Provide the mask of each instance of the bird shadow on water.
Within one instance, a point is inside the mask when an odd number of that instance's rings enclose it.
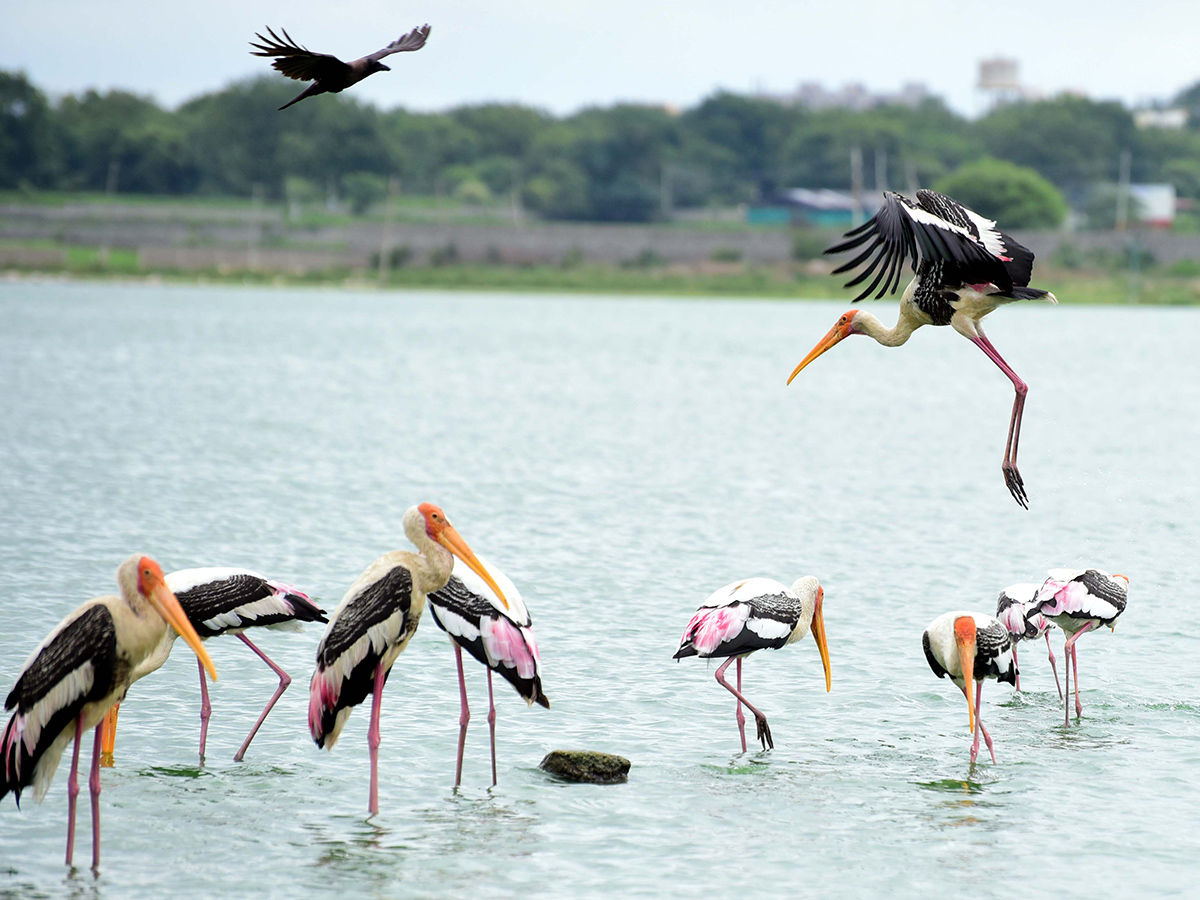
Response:
[[[324,826],[310,824],[305,827],[312,833],[312,845],[320,850],[312,865],[321,868],[343,869],[356,874],[365,873],[382,877],[390,875],[409,849],[404,843],[391,843],[391,830],[376,822],[356,816],[336,816],[329,822],[340,820],[348,824],[348,828],[335,835]]]
[[[204,769],[199,765],[194,766],[153,766],[140,769],[137,773],[139,777],[149,777],[153,778],[166,777],[191,778],[213,777],[213,773]]]
[[[709,763],[701,765],[701,769],[706,773],[712,775],[736,775],[766,776],[778,774],[778,766],[773,766],[769,751],[748,751],[744,753],[735,754],[726,765],[721,765]]]

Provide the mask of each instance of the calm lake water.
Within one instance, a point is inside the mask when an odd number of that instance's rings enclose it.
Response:
[[[468,542],[517,582],[535,618],[552,710],[532,709],[497,681],[499,788],[489,789],[485,671],[468,659],[473,718],[461,791],[452,789],[458,703],[453,654],[443,633],[427,620],[393,671],[383,699],[380,816],[367,818],[367,705],[355,712],[333,753],[318,751],[306,734],[306,688],[320,631],[262,634],[260,643],[295,679],[240,765],[231,758],[277,679],[232,637],[208,643],[218,670],[206,765],[196,765],[199,697],[195,659],[181,642],[165,668],[136,686],[122,710],[116,768],[104,771],[102,874],[64,870],[66,764],[43,805],[0,803],[0,897],[192,898],[261,897],[929,897],[1195,896],[1200,856],[1200,659],[1191,630],[1199,600],[1200,309],[1015,306],[989,320],[992,341],[1031,386],[1019,459],[1033,508],[1023,512],[1005,491],[999,467],[1013,391],[991,362],[949,329],[923,329],[900,351],[848,340],[785,388],[786,375],[849,304],[19,283],[0,286],[0,690],[7,692],[27,655],[61,617],[85,598],[112,591],[115,566],[133,551],[151,553],[167,568],[242,564],[298,584],[329,609],[374,556],[405,545],[399,517],[420,500],[440,503]],[[1055,566],[1085,563],[1130,575],[1130,606],[1116,628],[1079,641],[1084,719],[1065,729],[1043,645],[1022,650],[1024,696],[989,682],[982,699],[1000,763],[969,766],[965,701],[926,667],[919,635],[934,616],[957,607],[992,612],[999,589]],[[776,750],[740,754],[732,701],[704,661],[670,659],[689,614],[716,587],[756,574],[788,582],[811,572],[824,583],[834,689],[827,695],[812,640],[747,660],[744,689],[772,721]],[[556,784],[535,767],[549,749],[608,749],[633,760],[628,784],[605,787]],[[85,788],[76,860],[90,859]],[[894,306],[869,306],[890,322]]]

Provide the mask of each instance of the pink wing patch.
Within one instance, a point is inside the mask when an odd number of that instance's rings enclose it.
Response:
[[[311,598],[308,595],[292,586],[281,582],[267,580],[266,582],[276,595],[278,597],[282,597],[288,594],[293,594],[311,602]]]
[[[1048,596],[1052,595],[1052,601],[1046,605],[1042,607],[1041,611],[1044,615],[1052,617],[1068,613],[1078,613],[1087,612],[1087,600],[1090,595],[1087,589],[1082,583],[1076,581],[1064,582],[1048,580],[1039,592],[1038,597],[1039,602],[1045,603]]]
[[[1023,635],[1025,630],[1025,617],[1019,604],[1012,604],[1003,611],[998,617],[1000,621],[1009,632],[1014,635]]]
[[[680,643],[690,640],[698,654],[702,657],[713,652],[723,643],[732,639],[743,631],[750,610],[746,604],[739,603],[729,606],[715,607],[704,607],[698,610],[688,624]]]
[[[314,674],[310,686],[310,695],[308,717],[310,732],[314,740],[319,740],[322,736],[321,724],[324,711],[335,708],[340,694],[340,685],[333,676],[322,669],[318,669]]]
[[[488,617],[482,622],[481,635],[490,664],[494,667],[501,664],[515,669],[520,677],[524,679],[533,678],[537,672],[539,660],[538,652],[532,628],[520,628],[504,617],[492,618]]]

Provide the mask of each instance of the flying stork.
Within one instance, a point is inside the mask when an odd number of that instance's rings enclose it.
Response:
[[[1096,568],[1081,569],[1053,569],[1049,571],[1047,580],[1040,588],[1030,609],[1057,624],[1067,635],[1064,646],[1066,690],[1064,724],[1069,726],[1071,667],[1075,673],[1075,704],[1077,719],[1081,716],[1082,706],[1079,698],[1077,653],[1074,644],[1082,634],[1102,626],[1114,629],[1115,621],[1126,608],[1129,579],[1123,574],[1112,575]]]
[[[797,580],[791,589],[772,579],[755,577],[727,585],[708,597],[689,621],[673,659],[694,656],[702,658],[728,657],[715,672],[716,681],[737,698],[736,713],[743,753],[747,751],[743,703],[756,719],[757,737],[764,749],[773,749],[773,738],[765,715],[748,701],[742,693],[742,659],[756,650],[782,648],[799,640],[811,631],[823,664],[827,693],[831,688],[831,673],[823,616],[823,589],[815,576],[806,576]],[[724,672],[735,658],[737,662],[737,689],[724,680]]]
[[[503,592],[504,602],[486,582],[459,559],[454,560],[452,576],[444,587],[428,595],[428,603],[435,622],[446,633],[454,647],[460,690],[461,712],[455,779],[455,787],[460,785],[467,727],[470,718],[462,658],[463,648],[485,666],[488,674],[489,708],[487,719],[489,723],[493,787],[497,782],[495,739],[495,711],[492,678],[493,670],[499,672],[531,707],[535,703],[545,708],[551,706],[542,688],[540,658],[530,616],[516,587],[498,568],[479,556],[479,562],[493,577]]]
[[[1013,643],[1012,649],[1014,666],[1017,670],[1016,674],[1015,689],[1021,691],[1017,648],[1017,644],[1024,639],[1030,641],[1045,636],[1049,659],[1055,679],[1060,701],[1063,695],[1056,667],[1056,659],[1051,646],[1048,632],[1053,626],[1041,613],[1031,613],[1029,610],[1041,585],[1034,583],[1021,583],[1008,586],[998,596],[996,616],[1009,632]]]
[[[0,742],[3,765],[0,798],[12,791],[18,804],[22,791],[32,785],[36,802],[43,800],[65,748],[73,736],[75,742],[68,784],[68,826],[66,865],[72,865],[77,796],[80,790],[77,777],[81,744],[85,730],[95,728],[90,784],[94,869],[100,860],[100,767],[102,724],[110,706],[122,699],[133,680],[133,673],[156,648],[172,628],[189,644],[213,680],[218,676],[198,636],[166,583],[160,566],[149,557],[134,555],[123,562],[116,571],[120,596],[103,596],[85,602],[66,617],[28,658],[4,704],[12,712]]]
[[[929,666],[938,678],[947,677],[964,693],[968,703],[970,729],[975,734],[970,755],[972,766],[976,760],[982,731],[992,762],[996,762],[992,739],[982,723],[980,705],[983,679],[992,678],[1015,685],[1016,666],[1009,632],[998,619],[984,614],[965,612],[948,612],[938,617],[927,627],[922,637],[923,650]],[[974,682],[975,698],[972,704],[971,691]]]
[[[302,622],[328,622],[325,613],[293,586],[269,579],[248,569],[224,567],[207,567],[182,570],[166,574],[166,585],[175,595],[193,627],[203,640],[225,634],[234,634],[279,676],[279,685],[235,755],[233,760],[240,761],[267,716],[291,682],[291,677],[245,635],[247,629],[256,627],[299,632]],[[155,650],[134,673],[133,682],[161,668],[168,658],[178,633],[170,629]],[[206,738],[211,709],[204,668],[201,664],[199,673],[201,697],[199,757],[202,764],[205,758]],[[119,702],[108,711],[101,764],[112,766]]]
[[[854,299],[857,303],[877,289],[876,300],[898,288],[904,263],[910,263],[916,274],[901,296],[898,323],[889,329],[870,313],[859,309],[848,310],[791,373],[789,384],[807,365],[848,336],[865,333],[888,348],[903,345],[916,329],[924,325],[950,326],[979,347],[1013,383],[1015,395],[1002,469],[1010,493],[1021,506],[1028,508],[1028,498],[1016,463],[1021,421],[1028,388],[985,336],[981,319],[1001,305],[1020,300],[1058,301],[1050,292],[1028,287],[1035,255],[999,229],[989,220],[950,198],[930,190],[918,190],[916,203],[896,192],[885,192],[884,202],[874,217],[845,235],[847,240],[824,251],[833,254],[865,247],[857,256],[833,271],[837,275],[869,262],[865,269],[845,285],[852,288],[875,274],[870,284]]]
[[[330,620],[317,650],[317,665],[311,681],[308,717],[310,732],[318,747],[332,750],[353,707],[372,695],[372,710],[368,736],[370,763],[369,813],[378,814],[378,749],[380,742],[380,709],[382,690],[391,668],[416,631],[428,594],[445,587],[451,576],[456,555],[492,589],[503,606],[508,604],[504,594],[437,505],[425,503],[407,510],[402,519],[405,534],[420,552],[395,551],[384,554],[368,567],[346,593]]]

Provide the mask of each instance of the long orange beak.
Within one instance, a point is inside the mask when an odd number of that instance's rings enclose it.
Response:
[[[215,667],[200,638],[188,619],[177,599],[164,582],[158,582],[150,591],[147,598],[161,616],[185,641],[192,649],[213,681],[218,680]]]
[[[973,694],[973,667],[976,651],[974,628],[972,626],[969,636],[958,633],[956,628],[956,639],[958,646],[961,669],[969,712],[969,724],[971,733],[975,732],[975,718]]]
[[[789,385],[796,376],[810,363],[848,336],[850,332],[839,324],[832,327],[827,334],[809,353],[792,372],[787,381]]]
[[[823,665],[827,691],[831,691],[831,674],[830,659],[827,645],[826,634],[823,618],[823,588],[818,595],[811,625],[812,634],[817,645]]]
[[[448,524],[437,533],[437,540],[451,552],[462,560],[478,575],[486,582],[507,610],[509,605],[500,588],[463,539],[453,527]]]

